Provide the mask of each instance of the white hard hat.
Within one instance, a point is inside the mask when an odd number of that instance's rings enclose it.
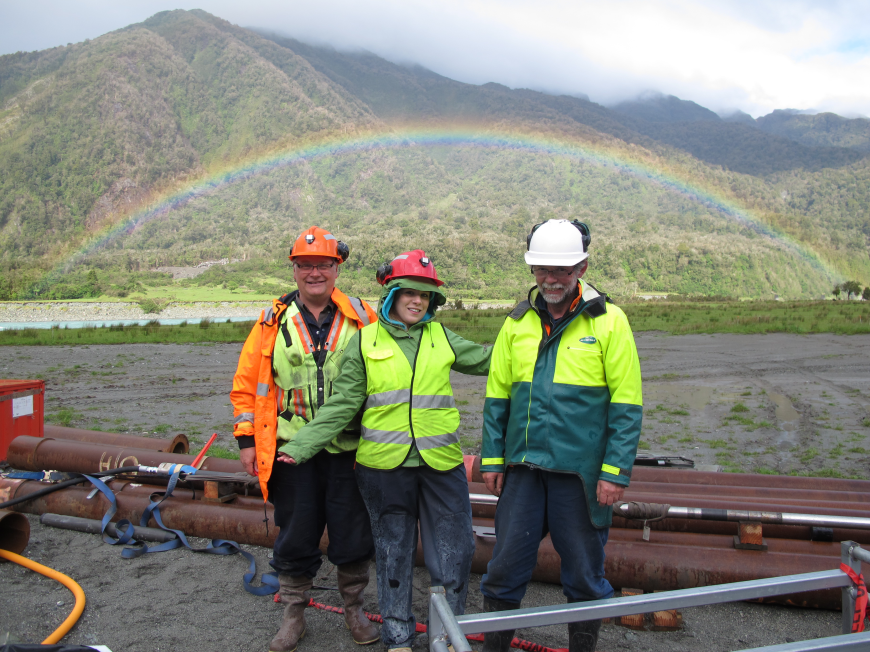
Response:
[[[532,265],[573,266],[588,258],[588,246],[592,239],[587,225],[576,220],[572,221],[552,219],[534,226],[527,239],[527,251],[524,257],[527,264]]]

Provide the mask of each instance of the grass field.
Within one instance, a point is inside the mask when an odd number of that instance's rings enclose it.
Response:
[[[205,320],[197,324],[170,326],[160,325],[156,321],[142,326],[126,326],[122,325],[96,328],[65,329],[61,328],[0,331],[0,345],[11,346],[44,345],[83,345],[149,343],[243,342],[250,331],[254,322],[213,322]]]
[[[779,302],[740,302],[680,303],[664,301],[641,302],[623,305],[634,332],[663,331],[674,335],[700,333],[757,333],[780,332],[801,334],[816,333],[857,334],[870,332],[870,302],[857,301]],[[18,331],[0,331],[0,346],[153,343],[228,342],[244,342],[253,322],[204,322],[198,325],[162,326],[155,322],[144,326],[114,326],[103,328],[63,329],[26,329]],[[442,310],[438,315],[439,322],[467,339],[479,342],[494,342],[509,309],[465,310]]]
[[[811,333],[824,333],[849,334],[870,333],[870,302],[858,301],[814,301],[792,302],[768,301],[746,302],[731,301],[702,303],[672,303],[665,300],[626,304],[624,308],[634,331],[663,331],[674,335],[696,333],[758,333],[779,332],[800,334]]]

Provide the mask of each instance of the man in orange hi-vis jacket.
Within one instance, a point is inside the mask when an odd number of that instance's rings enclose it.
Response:
[[[329,529],[328,559],[337,567],[338,586],[345,605],[345,619],[354,641],[362,645],[379,640],[379,630],[364,616],[362,595],[369,578],[369,565],[374,553],[369,517],[354,476],[354,461],[361,431],[358,417],[323,450],[305,464],[293,465],[282,462],[276,448],[292,439],[302,426],[311,420],[330,395],[347,342],[359,329],[378,318],[372,308],[359,298],[349,297],[334,287],[342,263],[348,258],[349,248],[327,231],[314,225],[300,235],[289,252],[298,289],[277,299],[262,314],[243,346],[231,393],[235,417],[234,434],[240,447],[240,460],[248,473],[259,477],[264,497],[274,504],[276,525],[280,527],[270,564],[278,571],[282,603],[286,605],[280,629],[270,643],[269,652],[293,652],[305,632],[304,610],[309,601],[308,591],[321,564],[319,545],[325,526]]]

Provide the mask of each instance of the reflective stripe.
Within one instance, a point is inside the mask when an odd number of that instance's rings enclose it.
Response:
[[[328,335],[325,347],[331,351],[335,351],[337,341],[343,327],[345,319],[344,315],[339,310],[337,314],[334,318],[332,326]]]
[[[404,260],[408,258],[409,256],[406,254],[402,254],[397,256],[392,260]]]
[[[248,422],[253,423],[254,421],[254,412],[245,412],[247,413],[242,413],[238,416],[234,422],[234,426],[244,422]]]
[[[264,312],[264,316],[262,322],[260,322],[264,324],[271,321],[274,315],[274,310],[272,306],[271,306]]]
[[[401,444],[408,445],[410,434],[405,431],[394,431],[378,430],[361,427],[361,433],[362,439],[376,443],[385,444]]]
[[[418,450],[432,450],[430,449],[445,447],[459,442],[459,436],[458,431],[453,431],[455,432],[423,437],[416,437],[415,440]]]
[[[326,240],[336,240],[335,236],[329,233],[327,233],[323,235],[323,238]]]
[[[411,393],[411,389],[400,389],[369,395],[365,403],[365,409],[405,403],[410,402]]]
[[[456,408],[454,397],[450,395],[419,395],[414,397],[412,408],[427,409],[450,408]]]
[[[348,297],[350,303],[360,320],[363,326],[369,325],[370,321],[368,314],[365,309],[360,299],[356,297]]]
[[[258,383],[257,388],[257,392],[256,392],[258,396],[264,396],[264,397],[268,395],[269,385],[265,383]]]
[[[297,313],[292,319],[298,333],[303,342],[303,347],[306,354],[312,353],[316,350],[301,313]]]
[[[481,465],[504,465],[504,458],[481,458]]]
[[[620,468],[604,463],[606,464],[602,464],[602,471],[614,475],[620,475]]]

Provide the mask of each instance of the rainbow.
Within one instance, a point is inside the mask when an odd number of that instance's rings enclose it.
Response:
[[[152,220],[165,216],[194,199],[217,192],[225,187],[273,170],[307,161],[381,149],[421,147],[473,147],[534,153],[567,158],[613,169],[616,173],[628,175],[686,198],[733,220],[775,241],[831,278],[838,278],[842,275],[821,258],[816,252],[766,223],[752,210],[743,207],[717,189],[703,187],[680,178],[679,172],[664,171],[648,161],[641,149],[636,153],[627,148],[570,141],[531,133],[510,133],[483,128],[420,128],[394,129],[380,133],[326,138],[321,142],[268,153],[206,176],[182,188],[165,193],[118,223],[91,237],[84,245],[65,258],[40,284],[42,285],[69,269],[79,260]]]

